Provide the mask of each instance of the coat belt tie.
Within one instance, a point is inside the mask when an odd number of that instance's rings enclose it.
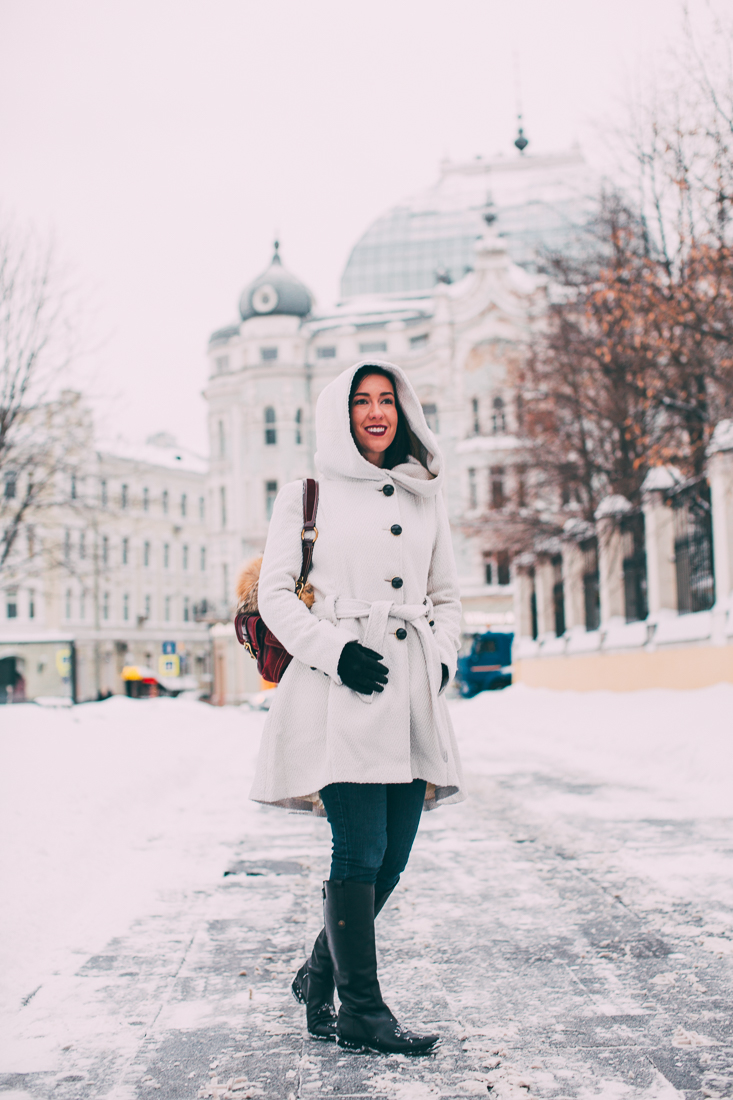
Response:
[[[436,703],[440,684],[437,678],[441,669],[435,667],[434,639],[428,621],[433,615],[433,605],[429,596],[422,604],[398,604],[389,600],[372,602],[333,596],[328,596],[319,610],[322,617],[337,625],[342,620],[356,621],[366,618],[367,623],[362,645],[383,654],[384,642],[391,620],[410,625],[416,630],[422,646],[432,698]],[[376,695],[359,695],[365,703],[372,703]]]

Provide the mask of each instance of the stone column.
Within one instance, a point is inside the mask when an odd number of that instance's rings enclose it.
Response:
[[[564,543],[562,553],[563,591],[566,632],[581,630],[585,631],[585,601],[583,581],[584,556],[577,541],[573,538],[569,538]]]
[[[537,608],[538,641],[556,637],[553,594],[554,580],[554,569],[549,556],[539,556],[535,568],[535,588]]]
[[[622,515],[630,511],[632,506],[626,498],[620,495],[612,495],[601,501],[595,513],[598,544],[600,613],[601,629],[613,621],[625,622],[626,615],[623,568],[623,541],[619,521]]]
[[[666,503],[664,496],[666,490],[679,483],[681,477],[672,467],[656,467],[649,472],[643,486],[643,508],[645,520],[645,531],[649,616],[651,620],[661,614],[677,611],[677,589],[674,544],[674,519],[672,507]]]
[[[531,599],[534,588],[534,579],[532,575],[532,569],[534,562],[533,555],[524,554],[514,560],[514,602],[515,632],[517,640],[521,639],[532,640],[532,626]]]
[[[708,477],[710,482],[713,532],[713,555],[716,590],[716,605],[723,608],[733,605],[733,420],[719,422],[714,432],[709,449]]]

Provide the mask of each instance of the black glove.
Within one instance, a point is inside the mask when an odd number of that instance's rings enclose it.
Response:
[[[381,662],[381,655],[363,646],[355,640],[345,645],[340,657],[337,670],[340,678],[345,685],[358,693],[367,695],[383,691],[383,685],[387,683],[388,669]]]
[[[447,685],[449,678],[449,670],[447,666],[443,663],[441,663],[442,677],[440,692],[444,690]]]

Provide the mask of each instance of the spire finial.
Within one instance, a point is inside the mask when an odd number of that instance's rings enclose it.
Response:
[[[525,137],[522,125],[522,116],[521,112],[518,116],[518,135],[514,142],[515,147],[519,150],[520,154],[523,154],[530,141]]]
[[[280,241],[276,238],[274,241],[274,253],[272,263],[281,264],[281,259],[279,253]]]
[[[523,116],[522,111],[521,78],[519,54],[515,48],[513,57],[514,61],[515,92],[516,98],[518,129],[518,135],[514,142],[515,146],[522,155],[530,141],[525,137],[522,125]]]

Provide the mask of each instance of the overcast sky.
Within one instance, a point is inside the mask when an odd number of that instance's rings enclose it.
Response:
[[[284,262],[311,287],[322,307],[335,300],[342,268],[354,243],[374,218],[400,198],[433,182],[441,157],[460,159],[511,151],[516,129],[518,63],[525,128],[533,151],[557,150],[579,141],[593,164],[604,158],[596,123],[621,119],[623,99],[662,59],[679,32],[682,9],[674,0],[262,0],[3,0],[0,4],[0,212],[55,236],[58,250],[88,302],[87,346],[96,348],[75,377],[91,390],[104,430],[137,439],[163,428],[195,448],[205,448],[205,347],[211,330],[235,319],[239,292],[268,263],[277,232]],[[692,15],[703,12],[707,0],[691,0]]]

